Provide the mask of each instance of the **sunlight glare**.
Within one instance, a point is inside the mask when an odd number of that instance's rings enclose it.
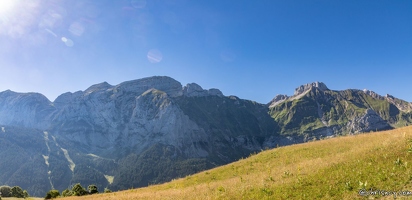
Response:
[[[15,5],[18,1],[16,0],[0,0],[0,14],[2,14],[10,11]]]

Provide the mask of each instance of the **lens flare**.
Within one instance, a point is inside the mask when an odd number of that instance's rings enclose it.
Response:
[[[157,63],[161,62],[161,61],[163,57],[162,53],[157,49],[152,49],[148,52],[147,57],[149,61],[149,62],[153,63]]]
[[[63,43],[65,43],[66,46],[71,47],[75,44],[74,43],[71,39],[64,37],[61,38],[61,39]]]

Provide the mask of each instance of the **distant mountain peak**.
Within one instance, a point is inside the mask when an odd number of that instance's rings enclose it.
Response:
[[[194,97],[209,96],[209,95],[216,96],[223,96],[223,93],[218,89],[214,88],[208,89],[210,90],[205,90],[199,85],[195,83],[190,83],[183,87],[183,94],[186,96],[190,97]]]
[[[102,83],[95,84],[91,86],[87,89],[85,91],[86,94],[94,92],[94,91],[105,90],[110,88],[113,87],[113,86],[106,82],[102,82]]]
[[[302,85],[295,89],[294,95],[296,96],[301,94],[307,91],[313,87],[320,89],[322,91],[329,90],[327,86],[322,82],[321,82],[315,81],[317,82],[310,83],[303,85]]]
[[[286,100],[290,97],[289,96],[281,94],[276,95],[269,103],[268,102],[269,107],[273,107]]]

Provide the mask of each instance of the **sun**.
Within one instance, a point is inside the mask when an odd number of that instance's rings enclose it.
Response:
[[[18,1],[19,0],[0,0],[0,14],[6,13],[7,12],[11,10]]]

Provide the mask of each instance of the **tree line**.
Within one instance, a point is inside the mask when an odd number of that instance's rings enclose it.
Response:
[[[50,190],[50,191],[46,193],[45,199],[51,199],[59,197],[78,196],[90,195],[99,193],[97,186],[93,184],[88,186],[87,191],[80,183],[76,183],[71,189],[67,189],[63,190],[61,194],[60,193],[58,190]],[[112,191],[107,188],[105,188],[104,191],[104,193],[109,193]]]
[[[17,186],[9,187],[11,186],[4,185],[2,186],[0,186],[0,200],[1,200],[1,197],[12,197],[21,198],[25,198],[29,197],[29,195],[27,191],[22,189],[21,187]]]

